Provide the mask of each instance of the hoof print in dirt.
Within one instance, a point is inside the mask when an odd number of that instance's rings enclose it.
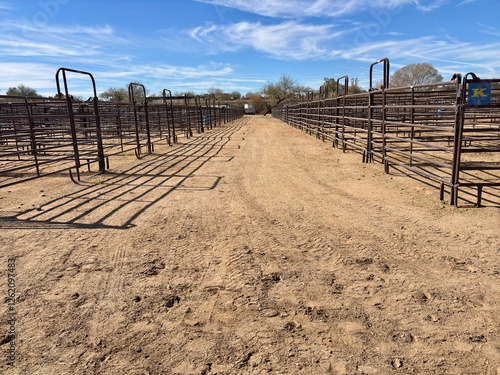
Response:
[[[165,304],[165,306],[168,308],[172,308],[177,302],[177,304],[180,303],[180,297],[179,297],[175,295],[174,296],[170,296],[166,299]]]
[[[468,340],[471,343],[485,343],[487,341],[485,336],[483,335],[473,335],[475,336],[470,336]]]
[[[299,330],[301,327],[302,326],[298,323],[292,321],[285,324],[284,329],[287,331],[294,332],[292,331]]]
[[[433,299],[433,295],[428,291],[425,291],[417,293],[416,298],[419,302],[424,303],[426,303],[432,300]]]
[[[340,284],[335,284],[333,285],[332,286],[332,294],[342,294],[343,292],[344,286]]]
[[[264,286],[269,287],[274,284],[275,284],[279,283],[282,279],[280,274],[278,273],[270,273],[272,274],[263,277],[262,280]]]
[[[250,352],[240,361],[240,362],[238,366],[239,370],[240,369],[244,367],[247,366],[250,359],[254,353]]]
[[[382,272],[386,273],[390,272],[391,269],[389,265],[385,264],[384,263],[381,267]]]
[[[153,276],[158,275],[159,271],[165,268],[165,264],[163,261],[159,260],[153,260],[155,261],[148,262],[144,264],[146,268],[143,272],[144,275],[149,276]]]
[[[355,259],[357,260],[355,261],[358,265],[363,266],[371,265],[373,263],[373,259],[369,258],[363,258],[359,259]]]

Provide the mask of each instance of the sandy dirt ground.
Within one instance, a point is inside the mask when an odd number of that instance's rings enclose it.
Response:
[[[0,374],[10,374],[500,374],[500,204],[477,208],[466,205],[458,208],[439,201],[439,190],[393,171],[387,176],[380,164],[363,164],[359,153],[342,152],[273,118],[249,116],[182,141],[173,147],[157,144],[154,153],[137,160],[133,154],[112,157],[108,174],[84,174],[80,184],[73,184],[67,176],[50,176],[0,190],[0,289],[4,295],[0,318]],[[11,313],[7,298],[8,258],[15,258],[16,303],[14,328],[7,322]],[[8,350],[15,343],[15,366],[8,365]],[[8,332],[15,328],[14,342]]]

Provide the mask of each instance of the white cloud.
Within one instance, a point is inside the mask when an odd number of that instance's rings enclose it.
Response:
[[[386,56],[402,65],[419,62],[428,62],[434,65],[439,69],[442,64],[449,71],[463,73],[471,70],[490,77],[500,74],[497,62],[500,58],[500,42],[479,45],[474,43],[438,40],[434,37],[422,37],[417,39],[395,40],[375,41],[344,49],[332,49],[331,54],[332,58],[355,60],[369,63]]]
[[[56,61],[75,62],[88,60],[98,55],[102,57],[106,56],[111,59],[111,51],[116,51],[134,45],[131,41],[116,35],[112,27],[108,25],[100,26],[85,26],[73,25],[68,27],[49,25],[36,25],[26,20],[4,20],[0,25],[2,36],[0,40],[0,55],[7,57],[36,57]]]
[[[206,46],[212,53],[240,51],[246,49],[251,49],[265,53],[275,59],[300,61],[337,60],[359,61],[367,64],[387,56],[402,65],[418,62],[429,62],[435,64],[438,69],[442,65],[457,72],[476,70],[491,77],[499,74],[498,63],[500,56],[500,42],[465,42],[458,38],[441,38],[437,36],[424,36],[417,38],[402,38],[403,34],[398,32],[389,32],[383,33],[381,27],[372,30],[375,35],[369,33],[366,25],[343,25],[344,30],[335,25],[311,25],[294,20],[273,24],[243,22],[225,25],[208,25],[195,28],[190,33],[191,38]],[[494,34],[498,30],[481,24],[485,33]],[[432,6],[429,2],[426,6]]]
[[[474,3],[475,2],[479,0],[465,0],[456,5],[457,7],[462,6],[468,4]]]
[[[447,0],[351,0],[347,1],[329,0],[290,0],[286,1],[278,0],[257,0],[253,1],[243,0],[197,0],[195,1],[211,4],[217,7],[225,7],[234,9],[263,16],[274,17],[296,18],[311,17],[336,17],[354,13],[360,11],[364,11],[368,8],[398,9],[402,6],[413,5],[418,9],[422,11],[429,11],[437,8],[449,1]],[[222,17],[224,12],[219,11]]]
[[[50,93],[49,95],[53,95],[56,91],[56,86],[54,78],[56,71],[53,67],[45,64],[33,63],[6,63],[2,62],[0,65],[0,71],[2,71],[2,75],[0,75],[0,94],[5,94],[8,88],[17,86],[20,84],[24,84],[35,89],[40,92],[44,91]]]
[[[0,3],[0,10],[12,10],[13,8],[9,5],[7,3],[1,2]]]
[[[288,21],[283,23],[264,25],[259,22],[243,22],[227,25],[209,25],[205,27],[197,27],[191,31],[190,36],[199,42],[208,45],[211,52],[219,52],[224,51],[229,52],[249,48],[266,53],[276,58],[283,59],[304,60],[324,57],[327,50],[326,45],[337,38],[346,31],[337,31],[333,25],[312,25],[304,24],[294,21]]]
[[[482,29],[480,31],[485,34],[491,35],[496,37],[500,37],[500,29],[496,28],[486,25],[479,23],[478,22],[478,27],[479,25]]]

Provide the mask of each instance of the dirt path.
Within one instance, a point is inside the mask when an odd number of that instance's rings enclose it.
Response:
[[[184,141],[172,148],[158,145],[155,153],[137,161],[132,154],[111,158],[111,172],[100,176],[85,175],[80,185],[70,183],[67,176],[49,177],[0,191],[0,287],[7,294],[7,258],[16,257],[16,367],[7,366],[9,315],[7,301],[2,309],[0,374],[285,374],[500,374],[500,260],[500,207],[457,209],[439,202],[437,190],[408,178],[384,174],[381,165],[361,164],[361,155],[341,152],[274,119],[251,116]]]

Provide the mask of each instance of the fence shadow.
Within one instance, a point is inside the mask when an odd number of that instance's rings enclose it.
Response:
[[[222,150],[227,149],[232,135],[240,129],[246,120],[237,120],[229,124],[212,130],[209,137],[200,135],[191,138],[164,154],[151,154],[141,159],[131,167],[121,172],[108,172],[101,176],[98,183],[82,182],[78,190],[45,203],[40,210],[29,209],[7,217],[0,217],[0,226],[4,228],[27,229],[39,228],[48,229],[74,228],[89,229],[126,229],[134,226],[134,221],[147,210],[177,190],[200,191],[216,189],[223,176],[200,173],[206,164],[217,160],[226,161],[231,160],[234,156],[220,155]]]

